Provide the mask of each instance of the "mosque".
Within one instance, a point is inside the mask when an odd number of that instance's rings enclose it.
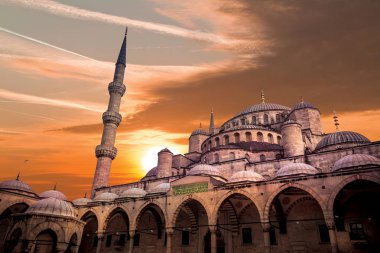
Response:
[[[211,112],[209,130],[198,128],[189,135],[189,153],[175,155],[166,147],[158,153],[157,166],[151,169],[140,181],[119,185],[109,186],[108,181],[112,162],[118,150],[114,147],[117,129],[122,120],[119,109],[126,87],[123,83],[126,60],[126,34],[116,63],[114,79],[108,86],[110,98],[107,111],[101,116],[104,124],[101,142],[95,149],[97,161],[91,197],[69,201],[61,191],[49,190],[39,194],[35,193],[28,184],[18,179],[0,182],[0,252],[13,253],[29,252],[36,253],[106,253],[110,252],[141,253],[236,253],[240,252],[289,253],[315,253],[330,252],[337,253],[380,252],[380,141],[372,142],[361,134],[349,131],[340,131],[338,117],[334,117],[337,132],[327,134],[322,131],[319,108],[304,101],[290,107],[266,102],[263,93],[261,103],[252,105],[233,116],[219,127],[214,125],[214,116]]]

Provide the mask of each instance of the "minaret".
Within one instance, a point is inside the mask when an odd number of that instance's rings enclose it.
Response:
[[[214,117],[213,108],[211,111],[210,118],[209,133],[212,135],[214,132]]]
[[[265,102],[265,100],[264,89],[261,89],[261,103],[264,104]]]
[[[101,144],[96,147],[95,152],[97,158],[97,162],[91,194],[92,199],[94,197],[95,189],[108,186],[108,182],[109,178],[112,161],[116,156],[118,150],[114,147],[116,135],[116,131],[123,117],[119,113],[121,98],[124,94],[126,90],[126,86],[123,84],[125,68],[126,68],[126,48],[127,30],[126,28],[125,36],[117,59],[113,81],[108,85],[108,89],[110,97],[108,107],[102,116],[104,126],[102,135]]]
[[[336,132],[339,132],[339,124],[340,126],[339,122],[338,117],[335,110],[334,109],[333,114],[334,124],[336,128]]]

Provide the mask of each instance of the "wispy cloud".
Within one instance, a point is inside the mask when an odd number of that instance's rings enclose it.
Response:
[[[60,107],[79,109],[84,110],[96,112],[103,112],[105,107],[97,104],[85,102],[77,102],[66,100],[55,99],[47,98],[36,96],[13,92],[4,89],[0,89],[0,97],[7,99],[21,102],[26,103],[45,105]]]
[[[53,14],[76,19],[91,20],[114,24],[139,28],[181,37],[199,40],[228,45],[238,43],[238,41],[220,36],[216,34],[199,31],[195,31],[175,26],[132,19],[84,9],[52,1],[42,0],[36,0],[32,1],[26,0],[5,0],[4,2],[15,4],[34,9],[48,12]]]

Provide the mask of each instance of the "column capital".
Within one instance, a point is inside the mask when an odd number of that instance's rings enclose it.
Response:
[[[212,233],[216,233],[217,229],[217,225],[209,225],[210,232]]]
[[[263,232],[269,232],[271,227],[270,223],[268,222],[263,222],[261,223],[263,230]]]
[[[135,235],[136,233],[136,230],[129,230],[129,235],[132,239]]]
[[[167,235],[171,235],[170,236],[174,233],[174,229],[172,228],[166,228],[165,230]]]

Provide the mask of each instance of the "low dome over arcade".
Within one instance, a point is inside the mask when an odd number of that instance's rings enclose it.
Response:
[[[82,198],[80,198],[73,200],[73,204],[77,206],[82,206],[86,205],[90,202],[92,202],[92,200],[88,198],[84,197]]]
[[[152,193],[165,193],[169,191],[170,189],[170,183],[162,183],[152,188],[149,192]]]
[[[307,164],[303,163],[290,163],[280,168],[276,173],[276,178],[281,177],[291,176],[296,175],[311,175],[319,173],[319,171],[313,167]]]
[[[54,198],[62,200],[67,200],[67,198],[62,192],[55,190],[50,190],[42,192],[39,196],[42,198]]]
[[[206,164],[198,164],[189,171],[188,175],[205,175],[222,177],[222,175],[218,168],[215,166],[210,165]]]
[[[26,213],[35,214],[45,214],[62,216],[71,217],[75,217],[75,213],[71,203],[61,199],[50,197],[48,197],[40,200],[33,204],[27,209]]]
[[[117,198],[120,197],[116,194],[111,192],[104,192],[94,197],[93,201],[97,201],[104,202],[113,201]]]
[[[350,131],[340,131],[333,133],[329,134],[326,136],[317,144],[316,149],[318,151],[322,151],[322,150],[336,145],[347,144],[355,144],[359,145],[366,144],[370,143],[370,140],[364,136],[358,133]]]
[[[243,170],[245,171],[240,171],[233,174],[231,178],[230,177],[229,182],[233,183],[238,182],[248,182],[246,181],[254,182],[265,181],[265,178],[261,175],[255,172],[251,171],[247,171]]]
[[[140,188],[134,188],[136,187],[128,189],[123,192],[122,193],[120,197],[136,198],[140,197],[144,197],[147,193],[146,191]]]
[[[191,136],[196,135],[209,135],[209,133],[205,130],[201,128],[199,128],[195,130],[191,133]]]
[[[32,188],[26,183],[18,179],[20,178],[18,176],[17,178],[13,180],[9,180],[1,182],[0,185],[0,189],[15,190],[23,191],[28,192],[32,192]]]
[[[365,154],[352,154],[344,157],[335,162],[334,167],[333,165],[332,171],[338,171],[355,167],[366,166],[372,166],[370,165],[376,166],[380,166],[380,159],[377,158],[373,156]]]

